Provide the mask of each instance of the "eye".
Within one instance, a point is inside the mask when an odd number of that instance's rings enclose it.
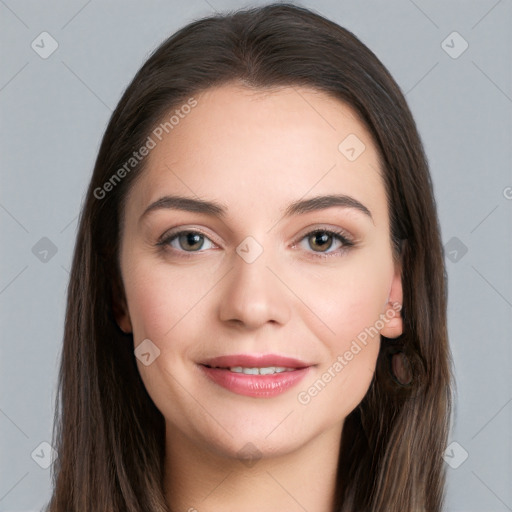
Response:
[[[304,248],[307,252],[314,252],[313,257],[325,258],[342,254],[355,244],[346,232],[326,229],[315,229],[298,240],[299,245]],[[194,230],[181,230],[164,234],[157,245],[161,247],[168,247],[185,257],[194,253],[200,253],[206,250],[218,247],[205,235],[201,231]],[[296,247],[296,242],[291,247]]]
[[[200,252],[206,249],[210,249],[214,247],[214,245],[208,237],[199,231],[187,230],[177,232],[164,235],[164,238],[157,244],[161,246],[169,246],[176,251],[185,252]]]
[[[307,233],[304,237],[299,240],[300,245],[304,248],[303,241],[312,249],[316,256],[323,257],[327,257],[333,255],[340,255],[350,248],[355,243],[347,236],[346,232],[323,229],[318,229]]]

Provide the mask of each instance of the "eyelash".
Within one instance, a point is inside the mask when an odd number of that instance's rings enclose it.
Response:
[[[332,257],[341,256],[356,244],[345,231],[339,230],[316,228],[297,239],[291,244],[294,249],[298,243],[318,233],[323,233],[332,237],[344,245],[340,248],[329,253],[315,252],[311,253],[313,258],[317,258],[324,259]],[[166,233],[159,240],[156,245],[164,250],[168,249],[170,242],[185,234],[199,234],[211,241],[213,243],[207,235],[199,230],[188,229],[175,232]],[[195,254],[204,252],[204,250],[194,251],[187,251],[170,248],[173,252],[179,253],[178,257],[185,258],[192,258]]]

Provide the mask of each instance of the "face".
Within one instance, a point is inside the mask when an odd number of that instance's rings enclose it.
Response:
[[[393,261],[386,195],[377,152],[368,132],[350,107],[322,92],[299,87],[266,91],[249,89],[233,84],[211,89],[195,97],[198,104],[156,143],[149,155],[146,169],[130,190],[124,211],[120,258],[124,295],[117,321],[124,331],[133,333],[138,367],[148,393],[165,418],[167,429],[203,448],[234,458],[249,441],[263,454],[290,453],[326,432],[341,431],[344,418],[362,401],[374,374],[381,335],[394,338],[402,332],[396,304],[403,302],[399,268]]]

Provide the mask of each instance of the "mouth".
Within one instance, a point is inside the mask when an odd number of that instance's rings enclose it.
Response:
[[[278,355],[257,355],[241,354],[243,355],[222,356],[199,363],[199,367],[209,380],[218,386],[236,394],[262,398],[269,398],[283,393],[297,384],[303,379],[313,365],[296,359]]]
[[[291,368],[271,366],[265,367],[244,367],[240,366],[226,367],[214,367],[207,365],[203,365],[208,368],[227,370],[234,373],[242,373],[248,375],[272,375],[278,373],[294,371],[297,369],[295,368]]]

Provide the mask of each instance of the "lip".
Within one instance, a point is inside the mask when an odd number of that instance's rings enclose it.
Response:
[[[293,358],[288,357],[275,354],[239,354],[235,355],[229,355],[212,358],[202,362],[200,364],[215,367],[221,367],[225,368],[239,366],[249,368],[276,366],[290,368],[300,369],[312,366],[312,364]]]
[[[268,398],[281,394],[296,385],[309,373],[311,365],[298,359],[272,354],[262,354],[258,355],[240,354],[238,355],[222,356],[210,359],[198,365],[202,372],[214,383],[236,394],[253,397]],[[238,366],[250,368],[275,366],[289,368],[294,370],[267,375],[253,375],[231,372],[228,368]]]

